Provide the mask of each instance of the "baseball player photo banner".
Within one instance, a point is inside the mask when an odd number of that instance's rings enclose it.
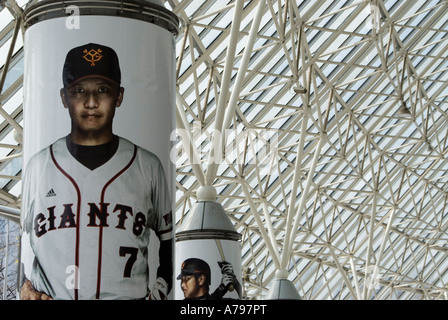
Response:
[[[175,274],[176,278],[175,295],[176,300],[242,300],[242,280],[241,267],[241,250],[240,243],[237,241],[215,238],[217,239],[203,239],[179,241],[176,243]]]
[[[29,25],[25,33],[24,112],[24,151],[22,205],[22,242],[20,299],[84,300],[91,299],[141,299],[154,300],[173,299],[173,230],[172,219],[174,188],[174,165],[170,160],[171,143],[170,136],[174,126],[175,80],[175,54],[173,32],[150,22],[132,18],[103,15],[84,15],[80,14],[78,28],[67,28],[67,17],[54,17]]]

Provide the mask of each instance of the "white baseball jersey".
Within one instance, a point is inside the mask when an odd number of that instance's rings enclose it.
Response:
[[[171,201],[165,175],[160,161],[154,154],[137,146],[125,139],[119,137],[119,145],[115,154],[108,162],[93,170],[86,168],[73,157],[67,148],[65,138],[61,138],[49,147],[42,150],[31,159],[26,169],[22,202],[24,239],[29,242],[29,248],[24,247],[25,260],[31,260],[24,267],[25,276],[30,280],[37,291],[44,292],[56,299],[140,299],[148,295],[148,249],[151,228],[161,241],[172,239]]]

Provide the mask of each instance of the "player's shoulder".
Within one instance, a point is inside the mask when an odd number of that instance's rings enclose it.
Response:
[[[158,156],[154,153],[136,144],[125,138],[121,137],[119,137],[120,148],[124,149],[125,150],[131,150],[135,149],[137,153],[136,156],[138,160],[148,165],[154,166],[158,166],[162,164]]]
[[[64,138],[62,138],[41,149],[30,157],[26,164],[24,168],[25,172],[25,177],[30,177],[30,175],[36,176],[40,176],[45,172],[45,168],[50,164],[51,160],[51,156],[50,149],[52,149],[56,143],[61,143],[58,141]]]
[[[33,163],[40,162],[47,157],[48,157],[49,153],[49,150],[50,146],[48,146],[44,148],[38,151],[38,152],[31,156],[28,162],[28,165],[32,165]]]
[[[49,160],[50,156],[50,149],[54,148],[55,146],[59,146],[64,140],[65,142],[65,138],[60,138],[51,144],[43,148],[30,157],[29,161],[28,162],[29,165],[36,164],[41,164],[43,160],[44,161]]]

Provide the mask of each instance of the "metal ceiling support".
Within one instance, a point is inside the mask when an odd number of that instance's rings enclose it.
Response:
[[[438,50],[420,67],[416,62],[426,48],[440,47],[443,38],[425,37],[424,32],[436,32],[443,21],[436,25],[442,4],[387,1],[387,7],[380,1],[354,3],[348,6],[335,2],[325,2],[329,9],[317,2],[269,1],[268,21],[259,33],[257,40],[264,40],[252,54],[251,67],[246,74],[236,111],[244,126],[271,125],[281,133],[282,143],[279,167],[284,166],[274,176],[262,177],[258,167],[246,165],[237,170],[231,167],[218,177],[217,185],[225,187],[220,199],[236,212],[232,214],[238,226],[247,230],[247,241],[253,241],[246,263],[255,265],[254,270],[263,275],[263,284],[271,281],[278,261],[265,253],[285,246],[287,231],[295,229],[294,224],[288,228],[288,209],[284,195],[290,200],[289,207],[296,200],[302,177],[312,166],[320,132],[327,132],[312,184],[302,186],[301,198],[305,187],[309,187],[302,214],[305,224],[299,238],[291,237],[292,252],[288,261],[294,265],[289,274],[297,274],[296,283],[308,290],[310,282],[324,278],[328,282],[318,290],[309,292],[307,298],[319,296],[326,290],[339,290],[334,283],[340,277],[349,288],[339,291],[342,298],[363,298],[362,291],[370,279],[369,269],[364,266],[378,266],[385,279],[381,279],[382,291],[374,291],[376,298],[398,293],[387,288],[401,288],[407,292],[401,296],[418,295],[420,291],[407,285],[398,286],[386,277],[402,259],[408,273],[412,268],[408,261],[416,264],[438,250],[436,245],[420,251],[408,260],[411,245],[429,244],[444,235],[434,231],[431,237],[420,240],[418,229],[423,215],[432,216],[431,207],[440,209],[443,197],[433,192],[445,192],[438,181],[443,181],[443,167],[426,148],[432,135],[439,146],[437,155],[442,155],[444,137],[434,132],[434,126],[446,131],[443,108],[434,101],[442,101],[444,85],[429,88],[429,75],[440,84],[444,66],[438,67],[443,58],[445,50]],[[192,73],[197,73],[194,81],[202,82],[199,68],[205,60],[219,61],[224,55],[213,55],[212,51],[228,40],[229,28],[214,25],[207,29],[206,23],[195,26],[200,30],[222,30],[223,34],[217,37],[207,51],[207,58],[195,60],[182,79],[182,84]],[[294,97],[286,92],[298,77],[313,84],[310,95]],[[397,106],[392,102],[404,100],[412,109],[412,120],[404,123],[393,113]],[[363,24],[375,17],[362,18],[365,9],[379,10],[381,20],[369,33],[361,30]],[[399,205],[388,229],[384,212],[395,203]],[[263,215],[244,212],[245,204],[251,208],[261,204]],[[412,217],[418,211],[418,219],[403,217],[412,202],[420,204],[407,217]],[[321,115],[321,106],[330,95],[329,90],[332,94],[325,116]],[[304,122],[303,104],[312,106],[310,117]],[[239,191],[259,198],[246,202]],[[232,182],[237,172],[244,175],[237,185]],[[325,271],[315,267],[314,260],[330,268]],[[349,271],[356,275],[354,282],[346,281]],[[419,22],[411,20],[427,13],[428,17]],[[331,261],[325,261],[332,250],[337,257]],[[196,17],[212,16],[210,12],[202,11]],[[200,85],[195,85],[196,95],[201,98]],[[435,218],[443,222],[443,212],[438,212]],[[436,119],[430,116],[437,111],[443,116]],[[313,71],[309,79],[305,73],[310,67]],[[213,10],[225,15],[225,8]],[[350,255],[351,259],[340,259],[341,255]],[[261,292],[260,286],[254,286],[254,292]],[[294,178],[294,172],[300,165],[299,174]],[[259,109],[255,117],[250,108]],[[304,147],[297,151],[301,138]],[[307,39],[301,51],[301,39]],[[420,132],[427,141],[419,141]],[[242,148],[249,154],[250,145]],[[430,298],[431,292],[427,289],[424,294]],[[188,97],[190,89],[181,91]],[[306,123],[306,132],[299,130]],[[380,262],[370,261],[381,256]],[[196,37],[195,42],[201,42],[202,37]],[[435,97],[428,100],[429,91]],[[405,28],[414,30],[407,35]],[[407,236],[407,244],[400,245]],[[256,261],[264,261],[257,268]],[[192,21],[198,22],[192,12]],[[402,280],[407,276],[396,274]],[[419,199],[422,192],[428,195]]]
[[[383,233],[383,237],[381,243],[381,245],[377,254],[379,255],[376,258],[376,263],[373,270],[379,270],[379,267],[382,261],[383,256],[384,252],[384,248],[389,237],[389,235],[390,229],[395,217],[395,213],[396,209],[394,206],[393,208],[389,210],[389,219],[386,227]],[[369,282],[370,283],[365,283],[365,288],[367,288],[367,295],[363,298],[368,299],[371,295],[371,293],[375,285],[374,281],[377,280],[375,277],[370,277]],[[366,280],[368,279],[367,277]]]
[[[188,122],[182,109],[182,103],[180,98],[178,94],[176,96],[176,125],[179,130],[178,132],[180,135],[181,140],[184,150],[189,158],[191,166],[196,178],[201,186],[205,186],[205,176],[202,168],[200,164],[200,158],[195,147],[193,138],[191,135],[191,131],[188,127]]]
[[[20,223],[20,209],[17,209],[5,206],[0,206],[0,216],[4,217],[14,222],[19,223]]]
[[[347,274],[346,270],[344,270],[337,257],[332,246],[328,246],[328,247],[332,257],[346,285],[348,290],[349,290],[352,295],[352,297],[356,300],[358,297],[356,293],[353,288],[353,286],[347,275]]]
[[[294,170],[294,175],[291,184],[292,190],[290,196],[289,206],[287,210],[287,217],[285,237],[284,244],[284,251],[282,255],[282,268],[286,267],[291,254],[289,250],[290,244],[293,240],[292,236],[291,236],[295,214],[299,214],[296,210],[296,201],[297,189],[299,185],[299,179],[301,176],[302,163],[304,151],[304,147],[305,141],[307,134],[307,130],[309,113],[305,112],[302,118],[302,122],[301,133],[295,161]]]
[[[20,32],[21,22],[21,16],[17,16],[15,22],[15,26],[13,35],[12,39],[6,59],[6,61],[3,67],[3,71],[0,80],[0,93],[2,93],[9,67],[11,61],[15,46],[17,38]],[[9,113],[4,110],[2,106],[3,105],[2,96],[0,96],[0,115],[4,117],[14,128],[19,134],[22,134],[23,129],[9,114]]]
[[[321,152],[323,145],[325,141],[324,133],[320,133],[321,135],[317,146],[314,152],[313,160],[309,169],[307,179],[303,190],[301,195],[300,202],[299,206],[297,210],[294,214],[295,219],[290,234],[287,234],[289,240],[285,242],[285,249],[282,255],[282,267],[285,268],[287,267],[288,260],[291,256],[293,248],[294,240],[299,230],[299,226],[301,219],[304,215],[305,205],[308,200],[309,192],[312,182],[314,178],[315,170],[319,160],[322,155]]]
[[[230,89],[231,74],[232,74],[236,48],[239,37],[239,30],[242,16],[244,1],[242,0],[236,0],[233,19],[231,25],[231,33],[227,50],[225,63],[221,85],[215,118],[215,132],[223,133],[223,125],[225,110],[228,104],[228,96]],[[214,146],[211,148],[208,166],[206,172],[206,185],[212,185],[220,162],[216,163],[215,154],[223,148],[221,139],[213,139]]]
[[[238,227],[244,230],[247,243],[245,262],[252,270],[247,290],[252,295],[263,295],[262,285],[272,282],[280,259],[286,257],[289,273],[306,298],[335,297],[331,291],[336,290],[341,299],[364,298],[363,291],[371,280],[371,268],[378,267],[381,289],[368,299],[396,295],[403,297],[433,296],[431,290],[421,290],[404,283],[415,264],[427,263],[432,253],[436,253],[425,273],[436,269],[435,258],[443,265],[441,246],[422,248],[411,255],[413,246],[426,246],[444,239],[444,233],[431,228],[433,223],[424,221],[422,217],[436,217],[440,229],[444,225],[443,200],[443,165],[437,157],[443,155],[444,137],[447,127],[443,96],[446,85],[441,77],[444,73],[443,59],[446,48],[427,55],[425,51],[442,46],[444,21],[441,17],[445,3],[401,1],[377,1],[353,3],[349,5],[331,1],[307,2],[287,0],[270,0],[256,39],[258,45],[252,51],[249,70],[238,69],[245,74],[235,111],[242,126],[275,128],[281,137],[277,168],[268,177],[261,175],[258,165],[230,163],[216,179],[215,185],[222,190],[220,198]],[[197,30],[193,38],[200,55],[179,79],[185,88],[180,91],[185,97],[196,96],[196,105],[206,97],[208,117],[202,117],[204,128],[209,127],[219,111],[208,95],[211,81],[219,81],[219,73],[200,70],[204,63],[221,67],[232,24],[220,24],[234,3],[208,11],[215,1],[207,0],[196,10],[189,11],[190,29]],[[312,183],[308,184],[303,179],[313,166],[321,132],[326,132]],[[395,113],[401,100],[411,107],[412,118],[404,122]],[[288,91],[301,78],[309,94]],[[193,118],[201,114],[193,102],[184,108]],[[432,230],[431,237],[422,238],[420,229],[424,223]],[[248,139],[242,149],[246,158],[250,156],[252,142]],[[297,200],[304,209],[298,217],[293,205]],[[393,220],[384,214],[398,203]],[[278,255],[288,240],[291,253]],[[244,9],[252,21],[255,17],[255,10]],[[172,0],[181,11],[189,7]],[[432,136],[438,152],[430,150]],[[363,25],[369,23],[376,26],[366,31]],[[432,286],[442,285],[447,282],[434,280]],[[287,240],[291,229],[298,233]],[[187,81],[194,78],[195,84],[188,87]],[[304,106],[310,108],[310,114],[303,113]],[[423,278],[414,283],[419,286],[424,284]],[[217,36],[210,42],[207,36],[212,34]],[[248,35],[248,26],[241,34]],[[419,62],[423,55],[428,61]],[[189,193],[181,200],[188,201]],[[442,35],[439,39],[430,33]]]
[[[15,0],[6,0],[8,9],[9,9],[12,14],[15,18],[20,17],[23,12],[22,8],[20,8]]]
[[[1,75],[0,82],[0,93],[3,92],[3,88],[7,74],[9,69],[9,65],[11,61],[12,55],[19,32],[21,21],[21,17],[17,18],[16,17],[14,31],[13,33],[12,40],[6,59],[5,63],[3,67],[3,71]]]
[[[243,183],[242,179],[240,179],[243,191],[248,202],[252,213],[256,222],[263,240],[267,247],[269,252],[272,256],[275,265],[277,269],[282,270],[278,252],[275,248],[273,244],[274,238],[267,233],[265,229],[262,221],[258,212],[258,209],[249,192],[247,186]]]
[[[225,114],[221,129],[220,133],[227,129],[230,128],[230,124],[235,114],[235,109],[240,95],[243,82],[245,78],[253,48],[259,28],[261,19],[265,10],[266,0],[260,0],[257,6],[257,10],[252,23],[250,33],[245,46],[243,55],[233,87],[228,104],[225,110]],[[222,146],[224,150],[226,144],[226,140],[225,142],[226,135],[222,134],[223,139]]]

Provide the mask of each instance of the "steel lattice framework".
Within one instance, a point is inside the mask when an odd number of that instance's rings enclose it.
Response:
[[[188,134],[176,136],[176,201],[177,223],[182,223],[196,201],[196,190],[202,185],[214,185],[219,200],[242,236],[242,256],[245,295],[247,299],[263,299],[278,270],[286,270],[303,299],[447,299],[448,159],[448,2],[443,0],[341,0],[337,1],[283,0],[166,0],[165,5],[181,19],[181,32],[176,40],[177,60],[177,129]],[[2,0],[0,4],[0,63],[1,68],[0,149],[0,199],[4,216],[18,220],[13,210],[20,208],[23,54],[21,16],[27,1]],[[18,257],[8,258],[17,246],[14,236],[6,243],[2,235],[11,233],[4,228],[0,234],[0,267],[10,260],[9,273],[18,262]],[[4,281],[6,272],[0,268],[1,293],[14,288],[15,283]]]

